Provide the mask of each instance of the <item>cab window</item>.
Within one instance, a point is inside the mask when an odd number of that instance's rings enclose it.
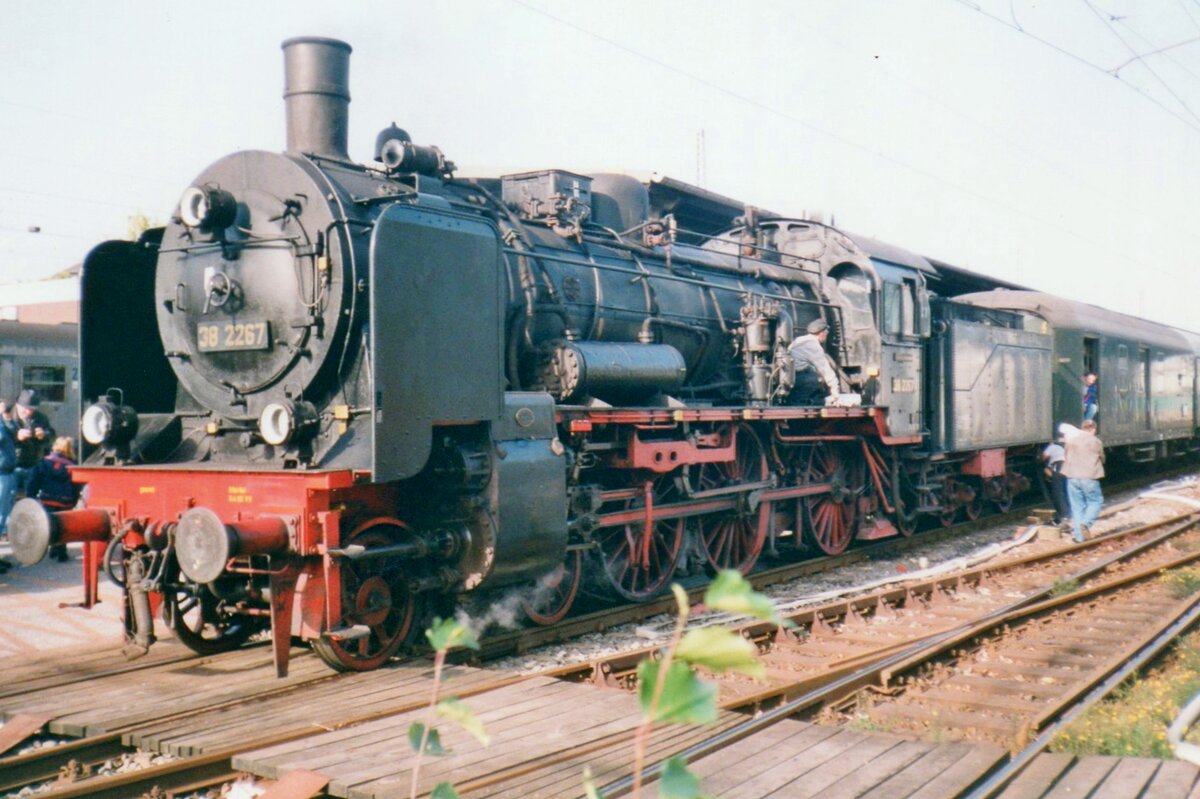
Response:
[[[903,327],[902,288],[899,284],[887,282],[882,285],[882,314],[883,330],[884,334],[900,335]]]
[[[920,317],[915,282],[907,280],[897,283],[887,282],[883,283],[882,304],[883,333],[896,336],[916,337],[924,323]]]

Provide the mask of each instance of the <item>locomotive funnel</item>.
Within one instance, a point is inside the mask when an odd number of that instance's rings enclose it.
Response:
[[[297,37],[282,42],[285,59],[285,99],[287,122],[287,151],[297,153],[307,153],[347,161],[349,88],[348,82],[349,60],[352,49],[347,43],[334,39],[318,37]]]

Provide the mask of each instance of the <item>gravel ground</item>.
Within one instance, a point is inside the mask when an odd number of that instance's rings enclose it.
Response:
[[[1064,545],[1064,540],[1045,527],[1050,535],[1036,536],[1027,520],[1016,524],[1002,524],[934,542],[896,558],[880,557],[853,564],[834,572],[814,575],[771,586],[763,591],[783,610],[795,610],[873,591],[882,581],[920,579],[938,571],[952,571],[989,560],[1022,557]],[[530,673],[570,664],[586,662],[666,642],[674,626],[674,614],[660,614],[637,624],[620,625],[602,633],[587,634],[571,641],[534,649],[520,656],[503,659],[487,664],[486,669]],[[1124,492],[1106,498],[1107,515],[1099,519],[1092,532],[1099,534],[1157,521],[1200,506],[1195,478],[1158,483],[1150,488]],[[706,613],[694,616],[690,623],[699,625],[732,621],[727,615]],[[1155,493],[1183,498],[1178,500],[1145,496]]]

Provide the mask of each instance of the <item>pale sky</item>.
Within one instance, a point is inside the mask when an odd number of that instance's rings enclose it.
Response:
[[[125,235],[132,214],[167,220],[181,193],[206,165],[237,149],[284,149],[281,40],[296,35],[336,36],[351,44],[350,154],[367,162],[376,132],[394,120],[420,143],[440,146],[461,172],[542,169],[650,171],[697,183],[740,200],[788,214],[820,209],[841,227],[997,277],[1194,330],[1200,284],[1193,255],[1200,247],[1200,0],[808,0],[789,2],[559,2],[555,0],[496,0],[492,2],[0,2],[0,282],[37,279],[78,263],[93,244]]]

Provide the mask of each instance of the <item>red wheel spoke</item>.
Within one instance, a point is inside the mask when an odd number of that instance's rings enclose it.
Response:
[[[733,568],[746,573],[755,565],[764,544],[771,511],[771,502],[762,502],[753,510],[743,507],[717,514],[699,517],[700,537],[709,566],[714,570]],[[743,424],[734,429],[737,450],[734,460],[727,463],[699,466],[694,484],[702,490],[718,487],[763,481],[771,475],[766,455],[758,436],[749,425]],[[723,479],[716,485],[706,478],[711,472],[719,473]]]

